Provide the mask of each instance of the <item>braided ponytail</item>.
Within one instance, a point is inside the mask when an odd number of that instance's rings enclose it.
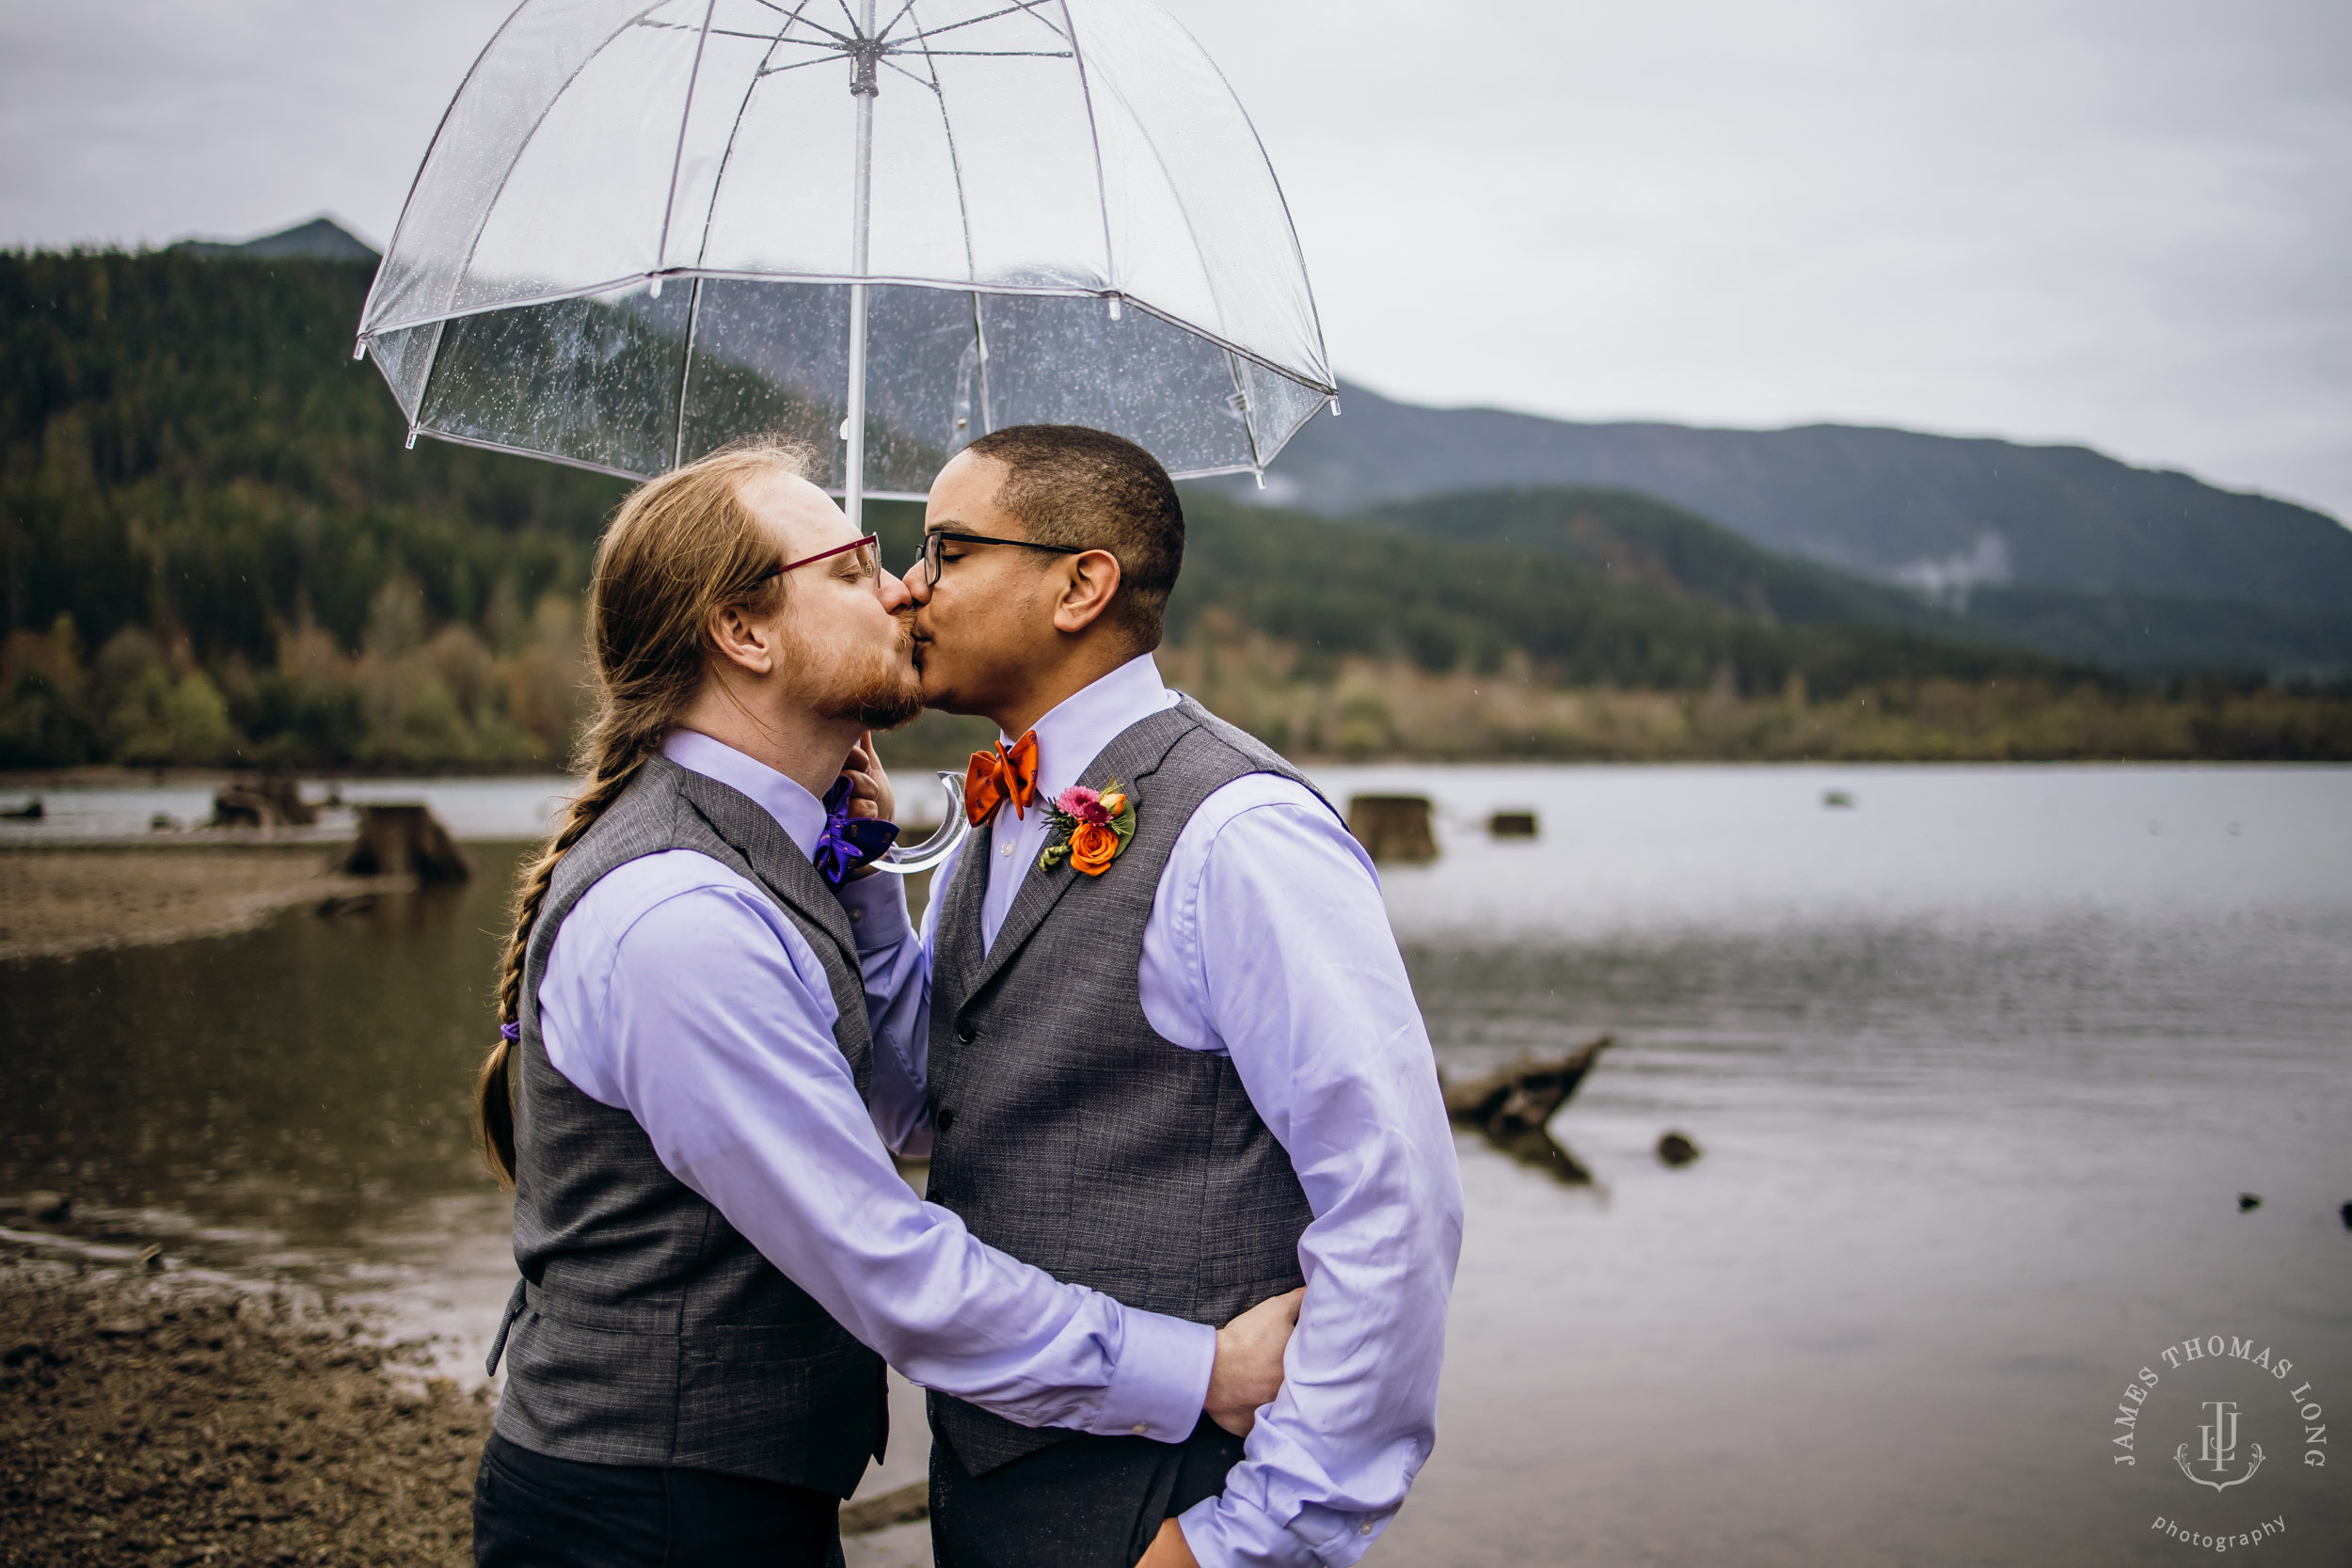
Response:
[[[529,942],[560,861],[624,793],[701,687],[706,672],[712,617],[737,604],[765,615],[776,610],[784,591],[772,544],[738,495],[743,482],[765,471],[804,475],[811,456],[804,446],[762,438],[730,446],[645,483],[626,498],[599,544],[587,606],[594,715],[578,749],[574,768],[587,781],[545,848],[519,875],[511,934],[501,960],[498,1002],[502,1032],[481,1066],[475,1084],[476,1129],[485,1162],[502,1185],[512,1186],[516,1166],[510,1069],[525,1006],[524,974]]]

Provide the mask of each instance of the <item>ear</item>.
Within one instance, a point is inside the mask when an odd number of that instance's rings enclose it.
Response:
[[[1065,560],[1060,573],[1061,586],[1054,603],[1054,626],[1058,632],[1074,635],[1082,632],[1101,619],[1111,604],[1121,580],[1120,569],[1117,557],[1105,550],[1089,550]]]
[[[723,663],[754,676],[765,677],[780,667],[780,649],[777,626],[752,616],[739,605],[731,605],[713,612],[709,626],[710,639]]]

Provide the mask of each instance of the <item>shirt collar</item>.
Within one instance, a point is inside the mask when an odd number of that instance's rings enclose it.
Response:
[[[823,831],[826,814],[822,802],[793,780],[743,752],[700,732],[680,728],[672,730],[662,743],[663,754],[678,765],[734,788],[767,811],[805,857]]]
[[[1174,705],[1180,698],[1164,685],[1152,655],[1145,652],[1063,700],[1034,724],[1039,749],[1037,783],[1041,800],[1051,800],[1075,783],[1112,739],[1142,718]]]

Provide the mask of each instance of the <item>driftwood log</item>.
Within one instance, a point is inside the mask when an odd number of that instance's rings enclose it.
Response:
[[[839,1512],[839,1533],[845,1536],[861,1535],[929,1517],[929,1481],[919,1481],[876,1497],[844,1503]]]
[[[1559,1059],[1531,1059],[1459,1083],[1442,1082],[1447,1112],[1454,1120],[1481,1127],[1499,1135],[1541,1130],[1575,1090],[1600,1053],[1613,1043],[1613,1037],[1601,1036]]]
[[[1375,862],[1428,862],[1438,855],[1431,826],[1431,803],[1426,797],[1393,795],[1360,795],[1350,798],[1347,819],[1348,829]]]
[[[1592,1174],[1547,1131],[1549,1119],[1571,1096],[1600,1053],[1613,1043],[1612,1037],[1602,1035],[1561,1058],[1526,1060],[1459,1083],[1449,1082],[1440,1071],[1440,1088],[1451,1119],[1478,1129],[1492,1146],[1520,1162],[1548,1171],[1565,1183],[1582,1185],[1592,1181]]]
[[[421,882],[463,882],[470,878],[473,868],[438,820],[424,804],[367,804],[358,806],[358,832],[337,869],[347,875],[415,876]]]

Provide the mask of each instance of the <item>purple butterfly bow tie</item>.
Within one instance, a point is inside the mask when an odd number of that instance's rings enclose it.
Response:
[[[895,843],[900,832],[896,824],[875,818],[861,818],[849,816],[852,782],[845,777],[837,780],[825,795],[826,823],[810,856],[815,866],[832,884],[839,885],[851,872],[880,856]]]

